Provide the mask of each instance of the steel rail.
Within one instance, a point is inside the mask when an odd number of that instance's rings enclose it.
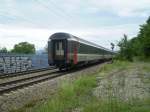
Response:
[[[48,70],[55,69],[55,67],[52,67],[48,68],[34,69],[25,71],[12,73],[4,74],[0,74],[0,79],[2,79],[7,78],[20,76],[25,75],[32,73],[34,73]]]
[[[55,78],[60,76],[65,75],[69,73],[73,73],[84,69],[85,68],[87,68],[94,65],[101,64],[99,63],[96,64],[86,65],[83,67],[84,66],[80,67],[76,68],[78,69],[74,69],[70,71],[66,71],[62,72],[63,71],[59,72],[61,71],[54,71],[49,73],[41,74],[40,75],[26,78],[17,80],[16,81],[12,81],[5,83],[2,84],[1,82],[0,87],[0,95],[4,95],[2,94],[8,93],[12,91],[14,91],[21,88],[30,86],[41,82]]]
[[[35,84],[40,82],[54,78],[64,74],[65,73],[62,73],[58,71],[52,71],[54,72],[47,73],[32,77],[18,80],[14,81],[11,81],[6,83],[0,84],[0,95],[5,94],[3,93],[8,93],[9,92],[20,88],[27,87],[27,86]]]
[[[36,73],[27,74],[29,75],[25,77],[20,77],[18,78],[17,76],[17,79],[13,79],[7,80],[3,82],[0,83],[0,87],[2,87],[9,84],[9,85],[15,83],[17,83],[23,81],[32,79],[45,76],[46,75],[50,74],[54,72],[55,72],[55,70],[51,71],[53,70],[49,70],[45,71],[41,71]],[[47,73],[42,73],[45,72]]]

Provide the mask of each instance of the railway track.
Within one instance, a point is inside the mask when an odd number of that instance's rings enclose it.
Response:
[[[63,74],[65,74],[58,71],[56,69],[54,70],[48,70],[43,72],[39,72],[38,74],[40,75],[34,75],[37,74],[37,73],[32,73],[34,74],[27,77],[23,77],[19,79],[17,79],[6,81],[2,83],[0,83],[0,95],[11,92],[12,91],[16,90],[20,88],[27,87],[27,86],[42,82],[43,81],[51,79],[59,76]]]
[[[35,84],[51,79],[64,75],[69,74],[67,73],[71,73],[82,70],[85,68],[87,68],[91,66],[92,66],[94,65],[92,64],[90,65],[86,65],[83,67],[79,67],[76,69],[75,69],[68,71],[63,71],[65,72],[61,71],[61,72],[56,69],[50,69],[41,71],[28,74],[24,75],[20,75],[18,76],[17,74],[17,77],[12,77],[8,79],[10,80],[5,80],[0,82],[0,95],[2,95],[6,93],[8,93],[12,91],[14,91],[21,88],[29,86]],[[96,64],[94,64],[95,65],[100,64],[98,63]]]
[[[34,73],[42,71],[50,70],[51,69],[55,69],[55,67],[50,67],[52,68],[48,68],[34,69],[25,71],[13,73],[4,74],[0,74],[0,79],[8,78],[15,77],[23,75],[26,75],[30,73]]]

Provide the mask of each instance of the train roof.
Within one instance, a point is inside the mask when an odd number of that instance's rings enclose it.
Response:
[[[61,32],[59,33],[55,33],[52,35],[51,35],[49,39],[60,39],[61,36],[61,39],[65,39],[77,41],[88,45],[93,46],[98,48],[103,49],[110,52],[114,53],[116,53],[108,49],[96,44],[85,40],[78,37],[72,35],[68,33],[65,33]]]

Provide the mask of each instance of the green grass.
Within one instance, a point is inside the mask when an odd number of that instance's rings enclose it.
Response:
[[[112,73],[114,74],[114,72],[117,72],[129,69],[132,64],[131,62],[126,61],[122,61],[114,60],[112,64],[106,64],[102,66],[97,74],[101,77],[103,77]]]
[[[36,112],[71,112],[74,110],[79,108],[80,110],[80,112],[149,112],[150,108],[150,98],[146,100],[143,100],[143,101],[131,99],[130,102],[125,102],[113,97],[112,93],[108,95],[108,98],[104,99],[96,98],[98,97],[93,96],[92,91],[96,86],[96,77],[94,74],[93,76],[91,75],[92,76],[87,76],[81,77],[77,80],[75,81],[71,84],[67,82],[63,83],[62,84],[61,88],[59,89],[58,94],[51,98],[47,102],[36,109]],[[104,71],[107,72],[113,70],[119,65],[120,68],[125,68],[131,64],[127,62],[120,63],[122,62],[115,62],[114,64],[106,65],[106,69],[103,70],[104,73]],[[108,69],[107,67],[108,65]]]
[[[150,64],[147,64],[143,66],[143,70],[146,72],[150,72]]]
[[[70,112],[74,109],[78,107],[79,107],[85,103],[85,101],[88,101],[88,96],[93,95],[91,94],[92,92],[92,88],[96,87],[96,77],[94,76],[87,76],[85,77],[86,76],[82,77],[75,81],[71,84],[67,82],[63,83],[58,92],[55,96],[52,97],[54,98],[50,98],[47,102],[36,109],[36,112]]]
[[[107,100],[104,100],[96,99],[87,104],[83,107],[83,111],[81,112],[149,112],[150,110],[150,106],[149,106],[150,104],[150,99],[147,100],[149,100],[148,102],[146,101],[142,101],[136,102],[138,101],[133,101],[131,105],[129,102],[127,102],[121,101],[117,99],[113,99],[111,96],[111,99]]]
[[[129,62],[114,61],[114,62],[115,63],[111,64],[104,65],[100,71],[100,73],[91,75],[83,76],[72,82],[66,81],[62,82],[62,83],[57,93],[58,94],[56,94],[50,98],[45,102],[41,104],[34,106],[32,110],[29,111],[32,112],[73,112],[73,110],[79,109],[80,111],[78,112],[150,112],[150,98],[145,99],[147,100],[141,100],[143,101],[131,99],[130,102],[126,102],[114,97],[111,93],[109,95],[108,93],[108,98],[104,99],[95,97],[93,94],[93,90],[97,85],[96,77],[100,75],[103,77],[104,76],[112,72],[113,71],[118,70],[116,71],[123,70],[127,70],[134,64]],[[149,70],[149,67],[145,66],[144,66],[143,70]],[[111,88],[108,90],[111,91]],[[15,111],[18,112],[22,112],[20,111]],[[24,112],[26,111],[21,111]]]
[[[116,60],[112,63],[114,64],[107,64],[103,66],[101,70],[103,72],[107,72],[105,73],[110,72],[113,70],[120,70],[127,69],[127,66],[128,68],[131,64],[131,62],[123,61],[116,61]]]

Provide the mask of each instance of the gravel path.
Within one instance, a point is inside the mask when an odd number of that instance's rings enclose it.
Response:
[[[99,74],[97,78],[98,82],[98,86],[94,91],[94,95],[100,98],[109,98],[110,96],[113,97],[118,98],[124,101],[131,101],[139,99],[144,100],[142,99],[150,98],[150,72],[143,70],[144,67],[148,65],[140,64],[141,65],[133,64],[132,64],[130,67],[126,68],[123,70],[114,70],[106,76],[101,76],[101,73]]]

